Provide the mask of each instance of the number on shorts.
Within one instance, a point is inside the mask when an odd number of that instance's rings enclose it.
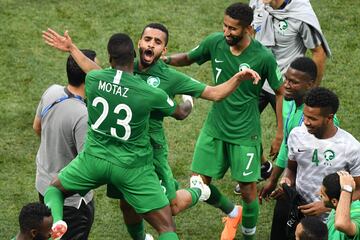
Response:
[[[253,160],[254,154],[255,153],[247,153],[247,155],[249,158],[249,160],[245,170],[248,170],[250,168],[252,160]]]
[[[121,126],[125,129],[125,133],[123,137],[119,137],[116,132],[116,128],[112,127],[110,128],[110,132],[112,136],[119,138],[123,140],[128,140],[131,134],[131,128],[129,124],[132,118],[132,112],[129,106],[125,104],[118,104],[115,108],[113,112],[116,114],[119,114],[121,110],[125,110],[126,114],[126,115],[125,119],[117,119],[116,124]],[[95,108],[100,102],[103,106],[103,110],[100,116],[95,122],[95,123],[91,125],[91,128],[96,131],[108,115],[109,111],[109,105],[105,98],[100,97],[96,97],[93,101],[92,104]]]

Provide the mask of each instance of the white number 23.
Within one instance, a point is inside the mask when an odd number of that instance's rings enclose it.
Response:
[[[112,136],[116,137],[123,140],[128,140],[131,134],[131,128],[129,124],[132,118],[132,112],[129,106],[125,104],[118,104],[114,109],[114,114],[119,114],[121,110],[125,110],[126,114],[126,115],[125,119],[117,119],[116,124],[122,126],[125,130],[125,134],[123,137],[119,137],[116,132],[116,128],[112,127],[110,128],[110,132]],[[95,108],[100,102],[103,106],[103,110],[100,116],[96,121],[95,123],[91,125],[91,128],[96,131],[102,123],[106,118],[108,116],[109,110],[109,105],[105,98],[100,97],[96,97],[93,101],[92,104]]]

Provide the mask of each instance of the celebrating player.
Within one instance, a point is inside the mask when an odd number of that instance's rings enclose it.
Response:
[[[236,72],[249,68],[258,72],[262,80],[261,84],[255,86],[250,83],[244,83],[231,95],[223,101],[214,103],[196,144],[192,166],[192,170],[195,175],[201,174],[205,183],[210,185],[211,193],[210,197],[206,202],[220,209],[228,215],[225,228],[222,234],[222,239],[234,239],[237,227],[241,218],[241,209],[237,207],[224,196],[215,186],[210,183],[213,178],[217,179],[222,178],[229,167],[233,178],[239,182],[243,199],[242,230],[245,239],[251,239],[255,236],[259,206],[257,198],[256,183],[260,176],[261,139],[260,116],[258,106],[258,99],[264,79],[268,80],[270,85],[277,94],[277,113],[278,127],[277,138],[282,139],[281,108],[282,78],[274,57],[270,51],[249,36],[250,26],[253,19],[253,11],[247,4],[236,3],[229,6],[225,11],[223,26],[223,33],[214,33],[205,38],[200,44],[188,53],[176,54],[166,58],[167,63],[177,66],[186,66],[195,62],[202,64],[207,61],[211,61],[215,84],[221,84]]]

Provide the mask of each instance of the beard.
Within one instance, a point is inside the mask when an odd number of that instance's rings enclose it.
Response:
[[[156,63],[161,56],[160,55],[156,56],[154,55],[153,51],[147,49],[139,48],[140,62],[143,67],[146,68]],[[151,62],[146,61],[144,57],[146,55],[152,55],[153,59]]]
[[[226,41],[229,46],[234,46],[238,44],[243,38],[243,36],[233,36],[229,39],[225,38]]]

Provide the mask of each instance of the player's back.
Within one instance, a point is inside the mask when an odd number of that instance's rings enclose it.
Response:
[[[89,115],[88,126],[88,136],[85,148],[86,153],[123,165],[130,166],[142,165],[148,159],[151,152],[149,145],[148,130],[148,123],[150,111],[163,108],[171,114],[175,104],[171,101],[167,103],[169,106],[158,104],[162,100],[166,103],[166,94],[160,90],[152,88],[139,78],[127,72],[108,68],[110,69],[91,71],[86,78],[86,93],[88,104],[88,111]]]

